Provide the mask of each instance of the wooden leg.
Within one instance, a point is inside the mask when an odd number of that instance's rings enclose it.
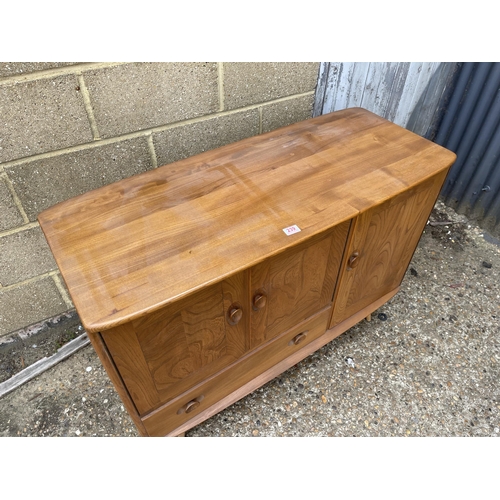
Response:
[[[369,315],[365,318],[367,320],[365,321],[369,321],[367,322],[371,321],[372,317],[371,314],[367,314]]]

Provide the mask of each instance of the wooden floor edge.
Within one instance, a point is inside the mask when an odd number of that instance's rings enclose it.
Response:
[[[49,357],[44,357],[0,384],[0,398],[6,395],[54,366],[72,355],[82,348],[90,344],[90,341],[86,333],[81,335],[62,346],[57,352]]]
[[[400,287],[397,288],[383,296],[345,320],[328,330],[320,337],[305,346],[300,350],[296,352],[227,396],[221,400],[171,432],[165,437],[171,437],[183,435],[190,429],[203,422],[262,386],[299,362],[351,328],[379,308],[388,301],[399,291]]]

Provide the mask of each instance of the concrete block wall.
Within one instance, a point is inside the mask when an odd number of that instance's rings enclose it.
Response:
[[[0,342],[13,332],[75,309],[37,221],[38,213],[53,204],[120,179],[211,149],[311,117],[320,63],[0,63]]]

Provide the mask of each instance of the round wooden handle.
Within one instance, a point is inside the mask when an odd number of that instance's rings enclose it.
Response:
[[[200,403],[200,402],[196,400],[192,400],[185,405],[184,409],[185,413],[189,413],[199,407]]]
[[[306,337],[307,336],[307,332],[302,332],[295,336],[292,341],[293,341],[294,344],[297,345],[303,341]]]
[[[259,293],[256,293],[253,299],[253,308],[256,310],[261,309],[265,307],[267,302],[267,296],[263,293],[257,292]]]
[[[228,312],[228,320],[230,324],[234,325],[238,323],[242,318],[243,314],[243,310],[240,307],[236,306],[231,306]]]
[[[348,267],[349,269],[353,269],[358,265],[359,261],[359,252],[355,252],[349,257],[348,262]]]

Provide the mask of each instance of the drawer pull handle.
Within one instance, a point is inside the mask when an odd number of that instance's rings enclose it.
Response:
[[[359,261],[359,252],[354,252],[350,257],[348,260],[348,262],[347,266],[348,270],[353,269],[358,265]]]
[[[185,405],[184,409],[185,413],[189,413],[199,407],[200,403],[200,402],[196,400],[192,400]]]
[[[236,325],[241,320],[243,315],[243,311],[240,306],[234,305],[233,305],[229,308],[228,313],[228,320],[229,324],[234,325]]]
[[[177,414],[180,415],[184,413],[189,413],[193,411],[199,407],[201,402],[204,398],[204,395],[200,395],[200,396],[190,401],[181,407],[177,410]]]
[[[258,310],[262,309],[266,306],[267,300],[267,296],[262,292],[257,292],[254,297],[253,300],[253,308],[254,310]]]
[[[306,338],[308,331],[304,331],[295,336],[289,343],[288,345],[297,345],[299,344]]]

